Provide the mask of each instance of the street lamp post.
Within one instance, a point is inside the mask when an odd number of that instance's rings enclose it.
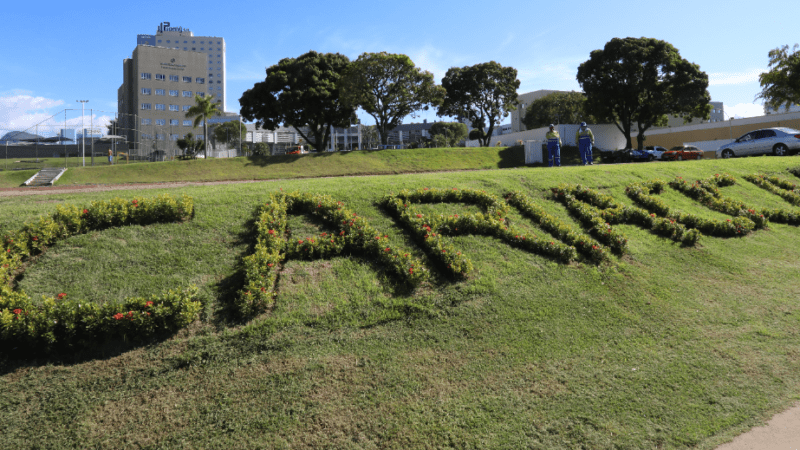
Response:
[[[85,137],[84,118],[85,104],[90,100],[76,100],[76,102],[78,102],[82,103],[82,120],[81,124],[82,146],[82,164],[85,168]]]

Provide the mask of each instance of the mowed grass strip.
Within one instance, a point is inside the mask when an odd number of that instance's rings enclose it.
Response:
[[[656,178],[705,178],[721,171],[737,176],[737,186],[723,190],[726,196],[764,205],[792,205],[744,180],[742,175],[763,171],[784,174],[795,158],[750,158],[733,160],[463,172],[344,179],[313,179],[153,190],[194,196],[196,213],[192,221],[145,230],[113,230],[64,242],[64,248],[52,248],[29,267],[20,283],[28,290],[50,292],[45,282],[90,260],[111,261],[93,271],[104,272],[124,255],[128,266],[141,257],[143,267],[109,272],[109,288],[98,298],[158,288],[174,278],[196,280],[210,302],[207,318],[175,336],[149,344],[99,343],[97,349],[47,360],[1,359],[0,427],[5,431],[0,448],[50,447],[363,448],[711,448],[794,402],[800,385],[800,244],[800,227],[775,224],[739,239],[702,238],[697,248],[687,248],[632,225],[617,226],[629,237],[630,254],[601,265],[577,263],[567,265],[503,245],[494,238],[474,236],[453,237],[451,242],[473,261],[476,273],[462,282],[435,275],[430,283],[410,293],[364,257],[285,262],[278,284],[279,292],[274,310],[243,323],[224,314],[235,290],[237,260],[249,251],[248,221],[269,192],[298,190],[330,194],[399,244],[419,252],[402,228],[374,204],[384,193],[421,187],[481,189],[496,195],[520,189],[577,229],[581,227],[547,192],[560,182],[581,183],[607,192],[626,205],[625,184]],[[0,231],[50,212],[57,203],[82,203],[119,196],[119,192],[0,199]],[[90,295],[105,288],[101,277],[72,273],[70,297]],[[295,238],[326,230],[303,216],[290,219]],[[429,213],[474,214],[471,206],[425,205]],[[700,213],[705,209],[680,195],[669,195],[670,205]],[[515,212],[512,220],[536,229]]]

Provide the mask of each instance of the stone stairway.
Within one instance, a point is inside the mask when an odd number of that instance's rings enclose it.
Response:
[[[49,186],[53,184],[66,170],[66,168],[46,168],[42,169],[24,183],[24,185],[29,186]]]

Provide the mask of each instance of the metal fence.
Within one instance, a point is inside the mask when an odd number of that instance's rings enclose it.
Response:
[[[15,129],[0,129],[0,171],[37,169],[48,167],[71,167],[109,165],[109,151],[113,157],[113,162],[122,164],[170,161],[183,157],[185,152],[178,147],[178,139],[183,137],[176,133],[176,126],[170,123],[142,125],[137,117],[122,117],[117,113],[86,108],[63,110],[27,128]],[[239,149],[212,140],[208,144],[208,158],[223,158],[240,156]],[[197,135],[203,135],[202,126],[193,131]]]

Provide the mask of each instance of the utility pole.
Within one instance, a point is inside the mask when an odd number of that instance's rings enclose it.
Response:
[[[82,124],[81,128],[82,142],[82,163],[85,168],[85,137],[84,118],[85,104],[90,100],[76,100],[76,102],[80,102],[82,105],[82,120],[81,124]]]

